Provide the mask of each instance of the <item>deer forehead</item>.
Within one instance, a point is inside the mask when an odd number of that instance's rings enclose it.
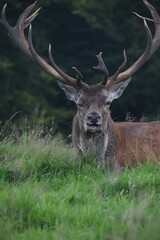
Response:
[[[98,104],[99,100],[101,102],[106,100],[108,95],[108,91],[105,89],[101,87],[97,89],[97,88],[93,86],[93,87],[81,90],[78,94],[78,101],[81,102],[85,102],[89,104],[97,102]]]

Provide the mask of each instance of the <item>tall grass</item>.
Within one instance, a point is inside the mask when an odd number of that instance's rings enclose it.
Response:
[[[25,128],[21,131],[15,130],[9,135],[4,137],[0,144],[0,239],[32,239],[36,240],[45,239],[67,239],[71,240],[80,239],[102,239],[106,240],[113,239],[159,239],[160,233],[160,166],[149,162],[136,168],[128,169],[127,166],[124,172],[111,172],[107,169],[98,170],[95,158],[92,154],[77,159],[75,156],[71,146],[66,144],[61,137],[57,136],[52,137],[50,133],[45,136],[41,134],[42,129]]]

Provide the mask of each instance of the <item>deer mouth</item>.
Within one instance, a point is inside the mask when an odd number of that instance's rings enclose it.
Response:
[[[86,123],[85,126],[85,131],[88,132],[95,132],[93,133],[98,132],[101,130],[101,125],[99,124],[94,124]]]

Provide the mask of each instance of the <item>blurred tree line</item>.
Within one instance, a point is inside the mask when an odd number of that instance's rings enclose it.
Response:
[[[122,0],[104,0],[100,1],[94,0],[38,0],[37,7],[42,7],[40,14],[35,20],[33,24],[33,35],[34,45],[38,53],[46,59],[48,58],[48,44],[52,42],[54,58],[58,66],[71,75],[76,76],[71,67],[76,66],[83,73],[86,82],[92,84],[101,80],[102,76],[93,70],[92,66],[96,66],[97,62],[95,55],[102,51],[104,60],[112,75],[123,60],[123,49],[126,49],[128,60],[127,67],[129,67],[140,55],[144,50],[146,45],[146,37],[143,22],[131,13],[136,10],[139,14],[150,17],[148,10],[141,0],[130,1]],[[56,130],[66,134],[71,133],[71,125],[72,119],[76,111],[76,107],[74,103],[68,101],[54,79],[42,70],[22,53],[8,36],[6,31],[1,24],[0,29],[0,86],[0,119],[3,123],[12,116],[16,111],[21,111],[21,117],[24,115],[31,115],[35,108],[39,105],[39,110],[44,116],[45,125],[51,125],[54,118],[54,126]],[[112,112],[112,116],[114,120],[124,120],[128,112],[139,119],[143,116],[148,116],[149,119],[156,119],[160,111],[160,99],[159,95],[160,91],[160,49],[154,55],[133,77],[129,86],[121,98],[113,103],[111,108]],[[7,18],[11,25],[16,24],[16,21],[21,12],[34,1],[28,0],[27,2],[19,0],[8,0],[7,13]],[[151,2],[160,14],[160,4],[159,0],[151,0]],[[0,0],[0,8],[1,10],[6,0]],[[149,23],[150,26],[154,33],[153,23]]]

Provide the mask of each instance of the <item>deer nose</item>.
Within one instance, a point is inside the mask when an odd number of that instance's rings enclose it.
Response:
[[[97,115],[93,114],[89,114],[91,115],[88,115],[88,119],[89,123],[94,124],[92,125],[98,124],[101,118],[100,116],[96,114]]]

